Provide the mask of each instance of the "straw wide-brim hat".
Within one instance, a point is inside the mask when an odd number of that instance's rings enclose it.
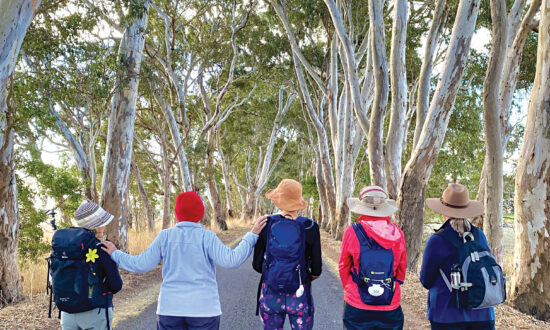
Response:
[[[288,211],[296,211],[304,209],[307,207],[307,202],[303,199],[302,194],[302,185],[298,182],[292,179],[283,179],[275,189],[271,189],[266,192],[265,197],[273,202],[275,206],[281,210]]]
[[[426,199],[426,203],[430,209],[440,214],[454,218],[469,218],[481,215],[484,211],[484,207],[482,203],[478,201],[469,199],[469,194],[467,189],[464,185],[456,183],[450,183],[443,193],[441,198],[430,198]]]
[[[394,200],[388,198],[387,194],[380,186],[369,186],[361,189],[359,198],[348,198],[348,204],[351,211],[358,214],[376,217],[385,217],[390,216],[397,211],[397,208]]]

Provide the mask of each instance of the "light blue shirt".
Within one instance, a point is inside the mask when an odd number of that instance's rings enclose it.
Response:
[[[153,242],[145,251],[138,255],[130,255],[119,250],[113,251],[111,258],[122,268],[131,272],[144,273],[150,271],[162,261],[162,273],[163,281],[161,285],[158,301],[157,315],[169,316],[208,317],[221,315],[221,309],[216,278],[215,264],[225,268],[235,268],[239,266],[249,257],[258,238],[256,234],[249,231],[235,249],[228,248],[212,231],[203,229],[201,224],[190,222],[180,222],[175,227],[163,230],[159,233]]]

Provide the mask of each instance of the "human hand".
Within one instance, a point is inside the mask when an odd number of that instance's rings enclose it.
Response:
[[[268,217],[265,215],[261,216],[256,220],[256,221],[251,231],[252,233],[256,234],[260,234],[260,233],[265,226],[266,226],[267,220]]]
[[[103,246],[101,247],[102,249],[103,250],[110,255],[116,250],[117,250],[117,248],[112,242],[108,241],[101,241],[101,242]]]

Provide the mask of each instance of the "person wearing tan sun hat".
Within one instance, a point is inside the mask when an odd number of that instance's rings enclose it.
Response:
[[[389,199],[384,189],[378,186],[369,186],[361,189],[358,198],[348,198],[348,205],[351,212],[360,214],[357,223],[347,227],[343,234],[339,264],[339,273],[344,292],[344,311],[343,320],[344,326],[347,330],[358,329],[403,329],[404,317],[400,304],[401,294],[401,285],[405,279],[406,267],[406,250],[404,236],[401,230],[391,220],[392,214],[397,211],[394,200]],[[383,251],[381,255],[378,251]]]
[[[482,202],[470,200],[468,190],[464,185],[457,183],[450,183],[439,198],[426,198],[426,205],[435,212],[441,214],[446,221],[427,241],[424,249],[420,277],[421,284],[429,290],[427,314],[432,329],[494,329],[494,321],[495,317],[493,307],[473,309],[459,308],[456,303],[457,299],[454,291],[449,289],[447,275],[444,278],[442,274],[450,274],[460,262],[457,249],[452,242],[456,241],[457,247],[467,239],[472,239],[480,243],[483,248],[490,251],[485,235],[467,219],[483,214],[484,208]]]
[[[320,276],[322,269],[320,234],[318,225],[311,219],[299,216],[298,212],[306,208],[307,203],[302,196],[302,185],[297,181],[290,179],[283,179],[275,189],[268,190],[265,196],[279,209],[280,213],[269,216],[267,225],[260,234],[254,250],[253,269],[262,274],[258,289],[257,312],[260,316],[264,329],[282,329],[287,313],[292,329],[312,329],[314,320],[313,300],[311,294],[311,282]]]

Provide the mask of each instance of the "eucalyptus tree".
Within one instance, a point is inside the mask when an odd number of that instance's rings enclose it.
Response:
[[[134,133],[135,109],[138,93],[139,79],[150,1],[146,0],[129,1],[127,18],[129,22],[125,28],[121,39],[117,57],[119,65],[114,83],[109,120],[101,192],[101,204],[104,209],[114,215],[114,220],[107,227],[105,236],[122,250],[128,250],[128,235],[127,226],[129,215],[127,195]]]
[[[510,295],[512,304],[525,313],[529,313],[541,319],[548,319],[550,315],[550,278],[548,274],[550,263],[550,209],[549,204],[550,194],[550,89],[550,18],[550,5],[541,6],[539,29],[536,74],[529,102],[527,118],[516,175],[514,204],[515,214],[514,222],[515,232],[514,261],[514,272],[512,277]]]
[[[17,264],[17,244],[20,228],[20,222],[17,199],[17,189],[13,158],[14,154],[14,134],[13,119],[16,110],[10,96],[10,78],[16,66],[20,48],[28,28],[39,6],[40,1],[32,1],[3,1],[0,5],[0,147],[0,175],[1,179],[0,190],[0,217],[2,225],[0,227],[0,289],[0,306],[19,300],[21,296],[21,281]]]
[[[510,114],[513,96],[518,78],[521,59],[526,38],[535,25],[534,18],[541,4],[540,0],[531,1],[530,6],[526,6],[527,0],[516,0],[508,13],[505,1],[491,1],[492,45],[486,77],[483,90],[484,110],[484,131],[486,138],[486,156],[479,188],[479,197],[485,203],[485,217],[482,225],[488,241],[497,260],[502,261],[503,257],[503,220],[502,213],[503,179],[503,155],[511,133]],[[527,12],[522,16],[523,11]]]
[[[273,125],[271,133],[265,150],[265,154],[262,158],[262,149],[260,146],[259,158],[254,176],[250,172],[250,151],[249,149],[247,160],[245,167],[248,186],[248,195],[245,209],[242,215],[244,217],[250,219],[257,215],[257,205],[260,195],[265,188],[274,170],[285,151],[287,143],[284,144],[277,157],[272,161],[274,147],[282,128],[281,125],[283,118],[290,107],[296,95],[293,91],[288,92],[286,101],[284,101],[284,84],[279,88],[278,109]]]

